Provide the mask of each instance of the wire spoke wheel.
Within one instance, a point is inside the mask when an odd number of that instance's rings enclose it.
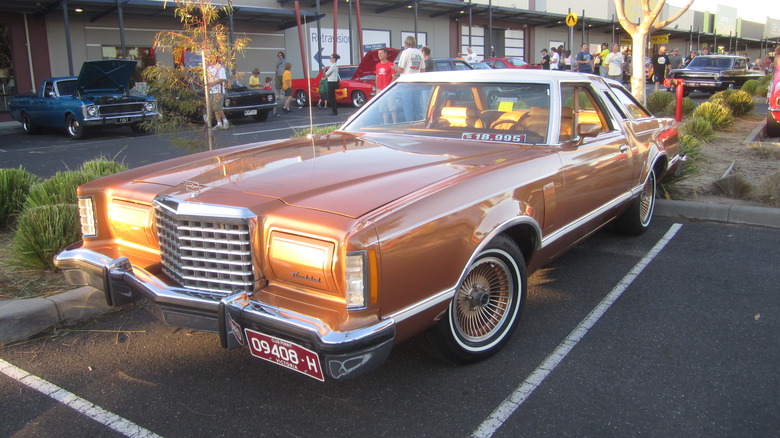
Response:
[[[509,267],[502,260],[495,257],[485,257],[473,266],[460,288],[453,306],[455,325],[458,335],[465,341],[471,343],[480,343],[490,339],[499,331],[505,321],[510,317],[513,299],[514,281]]]

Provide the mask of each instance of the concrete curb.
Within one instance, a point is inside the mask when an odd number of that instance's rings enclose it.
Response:
[[[89,287],[83,287],[43,298],[36,298],[17,300],[0,301],[0,345],[24,339],[61,323],[74,323],[104,314],[110,309],[105,300],[105,296],[102,291]]]
[[[672,217],[682,217],[691,219],[753,225],[780,228],[780,209],[776,208],[745,206],[736,206],[725,204],[685,201],[658,200],[654,213],[659,216]]]
[[[0,122],[0,135],[4,134],[15,133],[22,133],[22,124],[18,122],[14,121],[8,121],[6,122]]]

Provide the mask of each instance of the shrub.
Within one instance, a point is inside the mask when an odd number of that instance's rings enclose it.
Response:
[[[773,78],[773,74],[767,74],[758,80],[759,84],[759,86],[769,86],[769,84],[771,84]]]
[[[14,264],[23,267],[42,269],[53,269],[53,257],[69,245],[81,238],[78,217],[78,206],[74,204],[58,204],[56,205],[46,205],[27,208],[19,215],[13,248],[15,256]]]
[[[13,225],[22,208],[30,190],[33,185],[40,182],[40,178],[33,174],[25,170],[21,166],[17,169],[5,168],[0,170],[0,230],[5,229]]]
[[[105,157],[100,157],[84,163],[83,163],[80,170],[85,173],[89,174],[93,179],[97,179],[106,176],[121,172],[127,170],[127,166]]]
[[[769,89],[770,84],[765,84],[759,83],[759,85],[756,91],[756,96],[765,97],[769,96],[768,95]]]
[[[774,172],[762,180],[758,189],[758,196],[766,201],[775,207],[780,207],[780,172]]]
[[[700,117],[705,119],[710,122],[713,130],[723,130],[732,125],[733,123],[733,117],[729,109],[722,105],[711,102],[705,102],[698,106],[694,112],[692,117]]]
[[[702,156],[702,149],[704,144],[702,140],[690,134],[684,134],[679,137],[680,153],[686,155],[689,160],[686,167],[694,162]]]
[[[293,137],[302,137],[306,136],[310,134],[315,135],[321,135],[329,133],[337,129],[342,125],[339,124],[332,124],[334,125],[329,125],[315,126],[311,128],[299,129],[294,129]]]
[[[755,106],[752,96],[745,91],[740,90],[728,95],[726,102],[734,117],[740,117],[753,111]]]
[[[685,97],[682,102],[683,117],[690,117],[693,113],[697,106],[697,103],[692,99]],[[664,113],[674,117],[676,110],[676,99],[668,103]]]
[[[759,81],[755,79],[751,79],[751,80],[746,81],[741,88],[741,90],[747,93],[752,96],[757,96],[756,92],[759,86]]]
[[[711,124],[708,120],[702,117],[695,115],[683,125],[679,128],[684,135],[692,136],[701,141],[706,142],[714,138],[715,134]]]
[[[674,102],[675,98],[674,94],[664,91],[659,90],[651,93],[647,98],[647,105],[648,109],[651,113],[655,115],[659,115],[663,113],[669,104],[670,102]]]
[[[32,187],[26,200],[24,206],[25,209],[37,206],[42,206],[60,204],[71,204],[76,205],[77,201],[76,192],[76,188],[80,185],[94,179],[92,175],[88,173],[80,171],[70,171],[66,172],[59,172],[52,177]]]

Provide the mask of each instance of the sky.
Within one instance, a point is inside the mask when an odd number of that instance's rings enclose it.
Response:
[[[746,20],[765,24],[768,13],[770,18],[776,19],[780,19],[780,5],[774,0],[694,0],[691,9],[699,11],[706,11],[715,13],[718,5],[728,6],[737,9],[737,17]],[[667,0],[666,3],[673,6],[681,7],[688,3],[689,0]]]

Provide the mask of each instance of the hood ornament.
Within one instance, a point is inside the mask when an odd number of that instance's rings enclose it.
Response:
[[[184,180],[185,186],[185,190],[190,193],[190,199],[199,195],[202,188],[202,187],[199,183],[194,181],[186,180],[185,182]]]

